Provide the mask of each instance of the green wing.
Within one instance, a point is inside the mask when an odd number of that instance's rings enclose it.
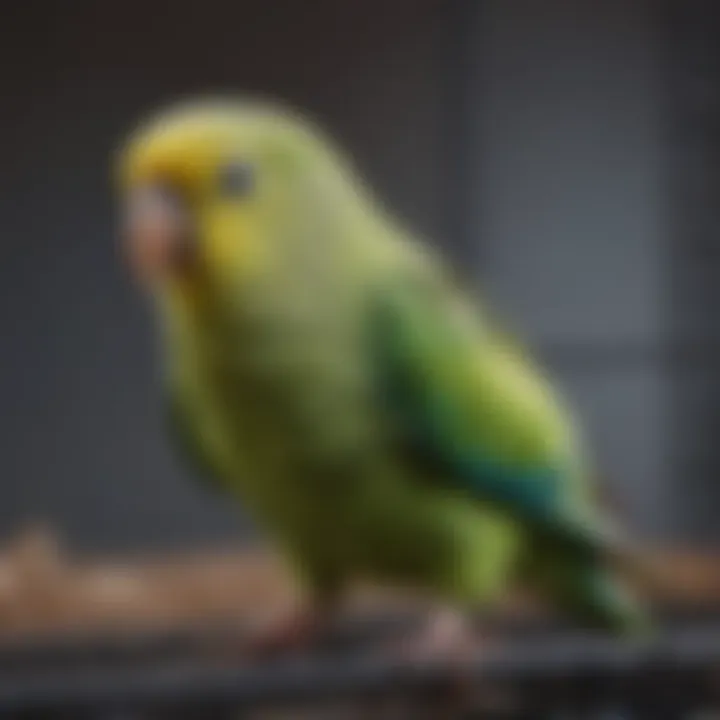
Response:
[[[434,474],[481,501],[499,505],[518,518],[565,542],[595,550],[607,546],[613,535],[590,501],[571,432],[571,423],[564,419],[548,388],[514,345],[509,345],[492,331],[483,328],[473,310],[449,288],[433,282],[393,282],[391,289],[383,291],[372,322],[374,356],[383,393],[408,451],[442,471]]]

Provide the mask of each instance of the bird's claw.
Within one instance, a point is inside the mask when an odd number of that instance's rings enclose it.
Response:
[[[304,650],[313,644],[321,629],[321,617],[317,612],[306,609],[296,609],[272,620],[253,634],[247,642],[247,654],[253,658],[266,658]]]

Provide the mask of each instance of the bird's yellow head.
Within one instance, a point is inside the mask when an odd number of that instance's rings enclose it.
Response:
[[[217,101],[189,104],[169,110],[142,126],[130,139],[120,156],[119,169],[124,225],[123,246],[137,275],[154,289],[168,286],[191,287],[204,277],[215,283],[252,277],[279,260],[279,256],[291,254],[290,239],[317,234],[309,222],[339,201],[338,193],[343,184],[341,165],[326,143],[307,122],[288,112],[254,102]]]

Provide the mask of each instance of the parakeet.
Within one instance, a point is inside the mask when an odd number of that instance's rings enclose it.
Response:
[[[191,102],[172,107],[140,126],[123,147],[117,164],[129,261],[154,297],[163,351],[164,389],[172,431],[205,477],[244,504],[294,568],[315,608],[338,602],[349,583],[361,579],[423,589],[461,608],[484,607],[517,581],[543,594],[551,603],[585,625],[624,633],[645,625],[645,610],[626,591],[611,560],[619,548],[614,531],[595,501],[591,470],[568,409],[527,353],[496,326],[482,303],[456,281],[448,262],[389,212],[360,179],[354,165],[312,121],[277,104],[243,98]]]

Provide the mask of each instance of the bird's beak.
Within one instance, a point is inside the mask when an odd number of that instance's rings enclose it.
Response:
[[[137,187],[129,191],[123,203],[121,223],[122,227],[122,245],[132,270],[142,282],[152,283],[169,275],[185,272],[193,263],[196,252],[190,215],[188,209],[179,196],[166,187],[154,184]]]

